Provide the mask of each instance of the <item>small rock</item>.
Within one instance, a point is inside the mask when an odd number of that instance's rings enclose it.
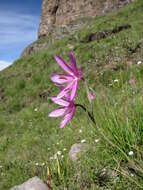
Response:
[[[80,143],[76,144],[72,145],[72,146],[69,152],[69,156],[72,161],[74,161],[78,160],[79,154],[82,153],[86,152],[88,149],[88,145],[84,143]]]
[[[127,176],[129,176],[133,177],[133,175],[141,176],[142,174],[142,173],[140,169],[137,165],[137,164],[131,161],[132,162],[127,163],[124,165],[123,165],[122,169]]]
[[[16,186],[10,189],[11,190],[48,190],[48,187],[42,182],[43,181],[38,178],[38,177],[34,177],[30,179],[24,183],[18,186]]]
[[[117,172],[115,172],[115,171],[108,168],[104,168],[99,172],[98,179],[99,183],[101,186],[106,184],[105,183],[111,180],[111,179],[115,181],[117,180],[118,176]]]

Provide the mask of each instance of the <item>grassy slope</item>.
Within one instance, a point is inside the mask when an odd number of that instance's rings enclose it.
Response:
[[[136,2],[124,8],[118,13],[90,20],[90,25],[82,30],[76,32],[70,36],[58,41],[48,49],[26,58],[18,60],[11,67],[0,73],[0,89],[4,89],[3,96],[4,98],[0,100],[0,167],[0,190],[6,190],[15,185],[21,183],[31,177],[37,175],[46,182],[48,178],[47,169],[50,168],[51,181],[53,189],[64,189],[65,186],[68,189],[143,189],[143,121],[142,96],[143,92],[142,88],[143,82],[143,64],[139,65],[135,64],[141,60],[143,63],[143,0],[137,0]],[[55,52],[68,60],[69,45],[74,47],[73,50],[77,59],[78,65],[82,67],[84,74],[90,85],[96,92],[96,99],[94,103],[94,113],[99,126],[110,140],[117,146],[115,147],[110,146],[87,118],[85,113],[79,109],[76,110],[76,115],[68,126],[62,130],[58,128],[59,120],[52,119],[48,118],[48,114],[55,106],[50,102],[49,96],[54,95],[56,90],[50,80],[51,73],[61,71],[53,58]],[[88,43],[80,42],[90,33],[111,29],[124,24],[130,24],[131,28],[101,40]],[[72,164],[68,157],[68,152],[72,144],[79,142],[84,138],[89,145],[89,149],[88,154],[82,157],[80,163]],[[99,172],[105,167],[117,171],[118,177],[114,180],[106,182],[102,179],[104,184],[100,184]],[[76,101],[86,105],[87,101],[86,95],[81,83]],[[50,157],[54,155],[60,149],[65,158],[53,161],[50,161]],[[129,80],[132,75],[135,80],[135,84],[132,88],[129,84]],[[141,43],[136,52],[132,53],[129,49],[134,49],[138,43]],[[131,158],[128,154],[130,150],[134,150],[134,154]],[[40,98],[40,93],[46,93],[46,98]],[[115,83],[114,80],[118,78],[119,82]],[[97,144],[94,139],[100,139]],[[37,113],[33,110],[38,107]],[[78,133],[81,128],[83,133]],[[131,171],[134,176],[130,176]],[[64,147],[68,150],[63,151]],[[128,165],[130,165],[131,170],[130,171]],[[44,166],[40,165],[45,162]]]

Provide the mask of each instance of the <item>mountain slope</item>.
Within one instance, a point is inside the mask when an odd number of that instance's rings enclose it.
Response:
[[[46,183],[48,178],[47,167],[50,171],[52,188],[55,189],[115,189],[142,189],[143,185],[143,116],[142,104],[143,98],[143,38],[143,2],[138,0],[116,13],[94,19],[89,18],[89,26],[77,32],[50,45],[48,49],[16,61],[12,66],[0,73],[0,145],[0,172],[0,189],[6,190],[15,185],[21,183],[30,177],[36,175],[41,177]],[[94,103],[94,112],[98,125],[115,146],[111,147],[98,130],[93,125],[82,110],[77,109],[75,116],[71,122],[66,128],[62,130],[58,128],[60,121],[48,117],[48,113],[53,110],[55,106],[50,102],[49,97],[57,93],[56,88],[50,80],[50,75],[55,72],[62,72],[53,57],[54,53],[61,55],[64,59],[68,60],[68,54],[72,49],[77,59],[78,66],[82,68],[84,75],[90,86],[96,93],[96,99]],[[83,156],[81,155],[80,163],[72,164],[68,157],[68,152],[72,144],[79,142],[85,138],[90,150]],[[81,103],[87,105],[88,101],[81,81],[76,100],[77,103]],[[101,177],[101,172],[104,167],[117,172],[110,181],[107,177]],[[64,158],[59,157],[57,160],[49,160],[57,151],[62,151]],[[44,38],[37,41],[38,44],[50,39]],[[135,80],[133,85],[129,84],[130,78]],[[134,152],[134,156],[129,156],[130,151]],[[95,139],[99,139],[99,143],[96,143]],[[62,150],[66,147],[66,151]]]

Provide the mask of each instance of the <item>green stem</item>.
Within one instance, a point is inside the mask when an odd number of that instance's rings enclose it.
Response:
[[[76,107],[80,107],[87,113],[89,117],[96,126],[96,122],[94,117],[92,113],[91,113],[86,109],[87,108],[80,104],[75,104]]]

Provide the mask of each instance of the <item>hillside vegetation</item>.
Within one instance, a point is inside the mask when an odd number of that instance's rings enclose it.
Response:
[[[0,190],[7,190],[14,186],[22,183],[31,177],[37,175],[46,183],[50,183],[52,188],[60,190],[66,189],[71,190],[99,189],[120,190],[130,189],[135,190],[143,189],[143,0],[136,0],[135,2],[123,8],[119,12],[114,13],[94,19],[86,18],[89,19],[89,25],[54,43],[47,49],[40,52],[16,61],[12,66],[0,73]],[[58,128],[60,119],[53,119],[48,117],[48,113],[52,111],[55,107],[49,98],[57,93],[57,89],[50,80],[51,73],[62,71],[52,56],[56,53],[68,61],[68,55],[69,51],[73,51],[77,60],[78,66],[82,68],[84,75],[88,82],[90,87],[95,90],[96,96],[94,103],[94,114],[98,125],[105,135],[115,146],[110,145],[88,118],[86,113],[79,108],[71,122],[63,129]],[[81,142],[84,138],[90,149],[80,157],[79,161],[74,163],[69,159],[68,152],[73,144]],[[88,102],[82,82],[80,82],[76,103],[80,103],[86,106]],[[50,159],[60,150],[62,155],[58,155],[55,160]],[[102,172],[106,169],[113,176],[108,176]],[[40,39],[36,43],[41,43],[47,39]],[[134,84],[130,84],[130,79],[134,79]]]

